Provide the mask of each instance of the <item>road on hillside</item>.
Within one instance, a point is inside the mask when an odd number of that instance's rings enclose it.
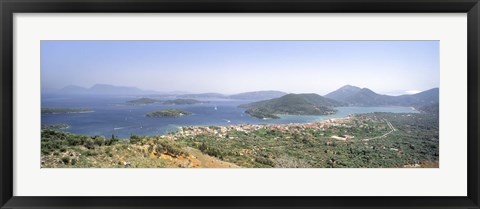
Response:
[[[383,138],[387,136],[392,133],[392,132],[397,131],[393,125],[387,120],[385,119],[384,121],[386,122],[390,129],[390,131],[380,136],[370,138],[362,139],[362,141],[368,141],[376,139]]]

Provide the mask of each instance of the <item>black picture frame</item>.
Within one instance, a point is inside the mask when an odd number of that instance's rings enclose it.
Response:
[[[479,42],[479,21],[480,5],[478,0],[337,0],[172,0],[83,0],[0,0],[1,18],[1,54],[0,58],[1,68],[0,113],[2,124],[0,131],[0,202],[1,208],[479,208],[479,151],[478,134],[480,130],[478,123],[479,114],[478,110],[479,80]],[[13,13],[126,13],[191,13],[207,12],[218,13],[281,13],[285,12],[304,13],[438,13],[467,13],[468,23],[468,158],[468,195],[464,197],[310,197],[31,197],[13,196],[13,125],[13,90]]]

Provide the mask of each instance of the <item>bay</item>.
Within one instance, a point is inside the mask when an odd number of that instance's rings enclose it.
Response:
[[[120,138],[127,138],[133,135],[161,135],[169,132],[178,130],[179,127],[186,126],[219,126],[243,124],[278,124],[318,122],[327,120],[331,118],[338,118],[345,117],[351,114],[378,112],[407,113],[418,113],[415,109],[408,107],[389,106],[375,107],[337,107],[337,113],[332,115],[322,116],[303,116],[281,115],[281,119],[264,120],[252,117],[244,113],[245,109],[237,107],[238,105],[252,102],[253,101],[239,100],[213,99],[206,103],[190,105],[166,105],[159,103],[155,103],[147,105],[127,105],[126,101],[137,99],[139,97],[119,97],[91,96],[90,97],[52,96],[42,95],[42,108],[50,108],[54,107],[63,108],[84,108],[93,109],[92,113],[43,114],[41,117],[42,125],[51,124],[67,124],[71,127],[63,131],[79,134],[92,135],[101,135],[109,138],[112,134]],[[171,108],[184,110],[194,113],[191,115],[175,118],[154,118],[144,116],[148,112]],[[171,97],[165,97],[159,99],[171,99]]]

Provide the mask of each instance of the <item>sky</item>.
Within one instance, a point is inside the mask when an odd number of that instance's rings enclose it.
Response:
[[[60,89],[69,85],[88,87],[98,84],[108,84],[122,86],[133,86],[145,90],[154,90],[162,92],[181,91],[196,93],[214,92],[226,94],[264,90],[278,90],[290,93],[315,93],[324,95],[347,84],[370,89],[378,93],[394,95],[417,92],[439,87],[439,41],[434,41],[41,41],[41,73],[42,89],[47,90]]]

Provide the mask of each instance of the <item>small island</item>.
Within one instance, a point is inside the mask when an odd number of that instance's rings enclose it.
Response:
[[[42,108],[41,111],[42,114],[58,114],[75,113],[87,113],[94,112],[94,111],[90,109],[80,108]]]
[[[178,105],[195,104],[206,103],[198,100],[192,99],[175,99],[173,100],[168,100],[164,102],[163,103],[163,104],[170,105]]]
[[[61,130],[70,128],[71,127],[67,124],[42,124],[41,127],[42,129],[46,129]]]
[[[164,109],[166,110],[161,110],[147,113],[146,116],[149,117],[180,117],[188,115],[192,115],[192,113],[187,111],[176,109]]]
[[[149,98],[144,98],[146,97],[138,99],[127,101],[126,103],[129,105],[146,105],[159,102],[161,101]]]

